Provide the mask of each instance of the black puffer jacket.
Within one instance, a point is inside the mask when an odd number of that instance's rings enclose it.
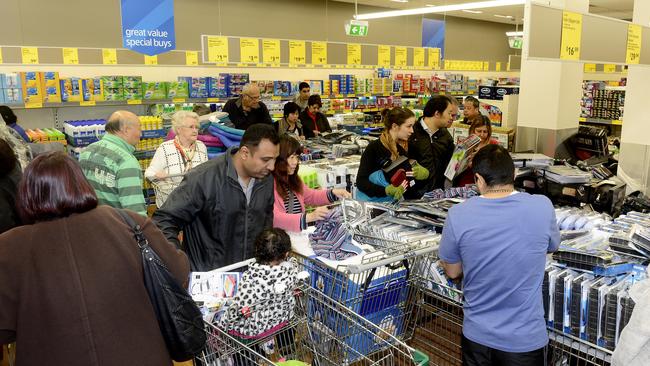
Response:
[[[446,128],[442,128],[435,132],[432,137],[429,134],[422,126],[420,118],[413,127],[413,133],[409,140],[408,157],[417,161],[419,164],[428,169],[430,174],[428,179],[423,181],[416,181],[416,185],[410,189],[406,195],[407,198],[418,198],[427,192],[437,188],[443,188],[445,180],[444,173],[450,160],[454,150],[454,143],[452,137]]]
[[[189,257],[192,271],[207,271],[245,260],[254,256],[254,240],[264,229],[272,227],[273,220],[274,188],[272,175],[255,181],[249,205],[247,204],[245,194],[239,182],[232,158],[237,149],[232,147],[224,154],[189,171],[178,188],[171,193],[165,203],[154,215],[154,219],[169,241],[180,246],[177,238],[180,231],[183,230],[183,249]]]

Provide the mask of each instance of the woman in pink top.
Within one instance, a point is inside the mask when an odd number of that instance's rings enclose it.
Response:
[[[344,189],[333,189],[325,190],[311,189],[304,184],[298,175],[301,146],[297,139],[285,134],[280,137],[280,152],[275,164],[275,168],[273,172],[275,188],[274,217],[274,227],[281,228],[288,231],[298,232],[307,228],[308,223],[320,220],[328,213],[328,208],[323,206],[335,201],[340,198],[350,198],[351,194]],[[320,206],[310,213],[305,213],[305,205]]]

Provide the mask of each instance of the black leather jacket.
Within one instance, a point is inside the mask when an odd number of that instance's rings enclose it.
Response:
[[[160,209],[156,211],[153,218],[168,240],[183,249],[189,257],[192,271],[207,271],[245,260],[254,256],[254,240],[264,229],[272,227],[273,220],[274,188],[272,175],[256,180],[254,184],[250,204],[247,204],[245,194],[239,182],[232,158],[238,148],[231,148],[224,154],[189,171],[178,188],[173,191]],[[178,233],[183,230],[183,242],[181,246],[178,240]]]
[[[441,128],[431,137],[421,124],[422,117],[414,124],[413,131],[414,131],[409,140],[408,151],[408,157],[416,160],[419,164],[428,169],[430,174],[428,179],[424,181],[416,181],[416,185],[408,191],[407,198],[419,198],[425,193],[438,188],[444,188],[444,184],[445,180],[444,173],[450,160],[454,150],[454,143],[452,137],[446,128]]]

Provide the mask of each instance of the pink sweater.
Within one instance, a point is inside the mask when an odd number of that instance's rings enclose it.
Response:
[[[284,200],[280,195],[276,189],[276,184],[274,181],[274,195],[275,199],[274,206],[274,227],[283,229],[288,231],[299,232],[301,231],[301,220],[302,214],[288,214],[285,209]],[[305,204],[316,206],[328,205],[330,202],[327,195],[327,190],[312,189],[303,184],[302,187],[302,193],[294,192],[300,204],[303,213],[305,209]]]

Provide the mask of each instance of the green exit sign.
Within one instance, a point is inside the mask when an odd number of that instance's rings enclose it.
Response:
[[[351,21],[345,24],[345,27],[346,35],[351,36],[367,36],[368,32],[368,22],[366,21],[361,21],[351,20]]]
[[[510,48],[517,49],[522,49],[523,43],[523,38],[517,37],[509,37],[509,40],[508,38]]]

